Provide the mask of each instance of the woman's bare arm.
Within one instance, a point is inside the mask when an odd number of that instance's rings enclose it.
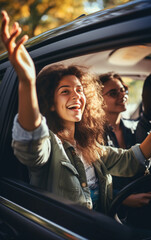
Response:
[[[20,35],[21,31],[20,25],[16,22],[15,22],[10,32],[9,27],[9,19],[8,15],[6,11],[2,11],[2,16],[1,37],[3,42],[8,52],[9,59],[11,63],[15,69],[18,76],[19,82],[19,107],[18,111],[19,115],[18,120],[21,126],[28,131],[31,131],[35,129],[40,125],[41,121],[41,115],[40,115],[38,103],[36,89],[36,78],[35,67],[33,62],[29,54],[25,48],[23,44],[28,39],[27,35],[23,36],[20,40],[16,42],[16,38]]]

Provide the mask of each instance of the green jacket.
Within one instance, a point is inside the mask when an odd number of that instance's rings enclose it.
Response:
[[[66,142],[63,145],[60,140],[54,133],[50,131],[50,136],[39,140],[23,142],[13,141],[12,145],[14,149],[14,154],[18,157],[19,161],[28,166],[30,175],[30,183],[35,186],[53,193],[65,199],[70,200],[76,203],[88,207],[90,210],[92,207],[92,201],[90,196],[90,192],[87,183],[86,176],[83,163],[82,162],[75,152],[74,148],[70,144]],[[138,172],[139,170],[144,169],[140,162],[136,159],[132,149],[126,150],[108,147],[105,146],[106,152],[105,156],[97,160],[93,163],[97,176],[99,180],[100,196],[100,206],[99,211],[106,212],[112,200],[112,179],[111,175],[122,176],[132,176]]]

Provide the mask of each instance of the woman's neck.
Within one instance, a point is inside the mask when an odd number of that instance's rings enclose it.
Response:
[[[107,113],[107,116],[109,124],[112,126],[115,131],[119,129],[120,128],[120,124],[121,114],[111,114]]]
[[[69,126],[67,127],[66,125],[65,129],[58,133],[58,137],[59,135],[63,140],[67,141],[73,145],[75,145],[75,140],[74,136],[75,132],[75,125],[71,125],[73,126]]]
[[[115,133],[119,147],[123,148],[124,150],[126,147],[126,146],[123,133],[122,129],[120,124],[121,114],[111,114],[109,115],[108,116],[109,122],[113,129],[114,134]]]

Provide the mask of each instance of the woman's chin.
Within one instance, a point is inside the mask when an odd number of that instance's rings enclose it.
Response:
[[[77,117],[75,118],[75,122],[80,122],[82,118],[80,115],[79,117]]]

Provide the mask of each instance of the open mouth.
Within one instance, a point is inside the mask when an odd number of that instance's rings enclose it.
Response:
[[[122,104],[127,102],[127,98],[125,96],[124,99],[123,97],[119,103]]]
[[[71,105],[68,107],[66,107],[70,110],[80,110],[80,108],[81,110],[80,105]]]

